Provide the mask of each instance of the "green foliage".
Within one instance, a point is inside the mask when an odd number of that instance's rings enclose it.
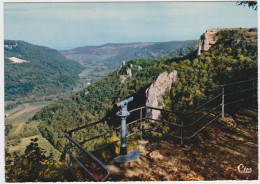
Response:
[[[238,0],[237,5],[249,6],[248,7],[253,9],[256,10],[257,10],[258,7],[257,2],[258,1],[239,1]]]
[[[9,124],[5,126],[5,135],[6,137],[12,128],[12,125]]]
[[[5,100],[14,100],[20,97],[24,97],[30,95],[39,96],[59,93],[63,90],[67,89],[75,84],[78,79],[78,74],[84,69],[81,65],[75,61],[67,59],[55,50],[45,47],[37,46],[21,41],[17,41],[5,40],[5,45],[9,45],[13,47],[5,49]],[[14,57],[25,60],[30,62],[20,63],[13,63],[7,58]]]
[[[197,46],[198,46],[198,42],[196,41],[192,42],[185,43],[182,47],[181,47],[171,52],[169,55],[170,56],[176,57],[177,56],[183,56],[187,55],[191,53],[195,50],[196,50]]]
[[[54,158],[52,153],[49,157],[45,156],[45,152],[39,147],[37,141],[39,140],[36,138],[31,140],[32,142],[26,148],[25,153],[20,156],[14,153],[13,156],[6,151],[6,167],[5,165],[6,173],[6,181],[11,182],[25,182],[58,181],[64,180],[64,177],[60,170],[61,166]]]
[[[172,63],[172,64],[178,72],[178,79],[171,91],[171,94],[166,99],[167,108],[170,109],[180,111],[189,110],[212,98],[215,95],[219,93],[219,84],[223,84],[231,82],[244,80],[253,78],[257,76],[257,47],[256,43],[258,34],[251,29],[237,29],[232,31],[221,31],[216,35],[218,38],[218,42],[207,52],[202,53],[198,58],[182,60],[178,63]]]
[[[120,143],[118,142],[116,143],[111,145],[106,149],[103,150],[98,153],[98,155],[96,155],[99,159],[103,161],[104,160],[108,160],[106,159],[114,157],[119,154],[120,148]],[[103,146],[118,140],[120,139],[114,134],[113,134],[108,138],[102,138],[98,140],[95,146],[97,148],[99,148]]]

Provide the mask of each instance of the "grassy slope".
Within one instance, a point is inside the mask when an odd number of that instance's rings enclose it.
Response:
[[[51,151],[51,149],[57,159],[59,157],[61,153],[56,150],[44,137],[43,138],[38,130],[38,128],[39,122],[33,121],[28,124],[26,123],[28,120],[30,118],[43,107],[47,105],[48,105],[49,102],[34,102],[36,103],[32,103],[22,104],[4,113],[8,116],[5,119],[5,125],[12,125],[12,128],[6,137],[6,143],[10,141],[7,140],[10,138],[12,143],[15,139],[20,139],[20,143],[18,145],[12,146],[11,145],[7,147],[10,152],[14,152],[23,153],[26,147],[30,144],[30,140],[34,138],[38,138],[39,147],[43,148],[47,152],[47,156]],[[22,135],[25,131],[25,127],[27,131],[37,132],[32,135],[28,136],[24,136]]]

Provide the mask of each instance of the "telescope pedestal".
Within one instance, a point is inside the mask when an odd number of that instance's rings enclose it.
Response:
[[[121,163],[129,162],[135,160],[140,157],[140,152],[137,150],[132,150],[128,152],[127,151],[126,139],[127,135],[127,128],[126,119],[130,114],[127,109],[127,106],[129,102],[133,101],[133,97],[131,97],[129,98],[124,100],[120,102],[116,103],[117,107],[118,107],[122,108],[115,114],[120,117],[121,117],[121,133],[120,131],[121,136],[121,140],[120,155],[114,159],[114,163],[119,165]]]
[[[138,150],[134,150],[134,149],[130,151],[125,155],[120,155],[114,159],[114,163],[117,165],[121,164],[122,163],[128,162],[138,159],[140,156],[140,152]]]

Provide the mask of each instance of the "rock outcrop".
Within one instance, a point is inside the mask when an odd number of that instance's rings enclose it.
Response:
[[[166,72],[161,73],[157,78],[155,82],[146,90],[146,106],[148,106],[158,108],[162,108],[164,107],[163,96],[164,96],[166,92],[170,91],[172,85],[177,79],[177,71],[175,70],[169,74]],[[158,119],[159,115],[160,115],[160,111],[156,110],[149,110],[151,109],[147,110],[147,114],[153,119]]]
[[[126,73],[127,77],[132,77],[132,73],[131,68],[127,68],[129,69],[126,69]]]
[[[124,83],[125,83],[127,78],[123,75],[120,75],[119,81],[123,84]]]
[[[126,61],[124,60],[123,59],[122,63],[119,68],[117,72],[118,74],[119,72],[122,68],[124,66],[125,66]]]
[[[199,55],[204,51],[208,51],[217,41],[216,33],[220,31],[231,31],[235,29],[231,28],[213,28],[215,29],[210,29],[206,30],[206,31],[201,37],[199,42],[199,46],[197,55]]]
[[[133,66],[131,63],[130,68],[125,69],[125,75],[120,75],[119,81],[123,84],[124,83],[127,81],[127,78],[131,78],[132,76],[132,72],[131,68],[133,68]],[[119,68],[117,72],[118,75],[119,73],[124,66],[126,65],[126,61],[124,60],[123,59],[122,63]]]
[[[8,57],[7,59],[11,61],[13,63],[18,64],[22,63],[26,63],[31,62],[23,59],[22,59],[14,57]]]
[[[7,49],[12,49],[17,47],[18,45],[18,43],[17,43],[10,45],[11,44],[6,44],[3,46]]]

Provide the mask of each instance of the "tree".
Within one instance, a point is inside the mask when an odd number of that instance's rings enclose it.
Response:
[[[246,5],[250,8],[251,8],[255,10],[257,10],[257,1],[240,1],[236,3],[238,4],[236,5],[241,5],[246,6]]]
[[[55,160],[52,153],[48,156],[45,155],[45,151],[41,148],[39,147],[37,142],[38,140],[36,137],[35,139],[31,139],[31,143],[26,148],[25,152],[20,157],[16,154],[12,156],[8,153],[6,153],[6,180],[9,182],[26,182],[49,181],[62,181],[63,179],[63,174],[59,173],[60,164]]]

